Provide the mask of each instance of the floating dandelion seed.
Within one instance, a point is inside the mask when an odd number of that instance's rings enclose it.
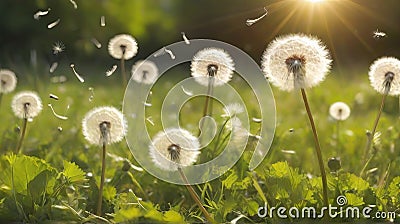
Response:
[[[66,76],[60,75],[62,76],[55,76],[50,78],[50,82],[55,83],[64,83],[68,80]]]
[[[6,94],[11,92],[15,90],[17,83],[17,78],[14,72],[10,70],[6,69],[0,69],[0,94]]]
[[[55,71],[58,66],[58,62],[53,62],[50,67],[49,72],[52,73]]]
[[[44,11],[40,11],[40,10],[36,12],[33,16],[33,17],[35,20],[39,20],[41,16],[43,16],[47,15],[50,11],[51,10],[49,7],[48,9]]]
[[[193,96],[193,92],[186,90],[183,86],[182,84],[181,88],[184,93],[188,96]]]
[[[372,87],[378,92],[382,94],[386,94],[395,96],[400,94],[400,62],[397,58],[391,57],[382,57],[373,62],[374,63],[370,66],[369,77]]]
[[[112,75],[116,70],[117,69],[117,65],[113,65],[111,69],[107,71],[106,72],[106,76],[108,77]]]
[[[74,9],[77,9],[78,8],[77,3],[73,0],[69,0],[69,2],[73,5]]]
[[[181,32],[183,39],[186,45],[187,43],[189,46],[190,42],[188,38],[187,38],[184,32]]]
[[[263,13],[260,17],[253,19],[247,19],[246,21],[246,25],[249,26],[250,26],[264,18],[268,13],[268,11],[264,6],[264,12],[265,10],[264,15]]]
[[[35,92],[29,91],[23,91],[18,93],[13,97],[11,105],[14,113],[17,117],[22,119],[33,118],[35,117],[41,112],[42,108],[42,102],[40,98]]]
[[[96,48],[100,49],[102,46],[102,45],[96,38],[92,38],[91,41],[96,47]]]
[[[269,44],[262,57],[262,68],[268,79],[272,84],[285,91],[291,91],[295,89],[301,89],[310,88],[317,85],[323,80],[330,69],[331,60],[328,51],[319,39],[302,34],[297,34],[293,35],[288,35],[277,38]]]
[[[54,28],[57,24],[58,26],[58,24],[60,21],[60,19],[58,19],[53,22],[47,25],[47,28],[50,29]]]
[[[106,25],[106,23],[105,16],[101,16],[100,21],[100,25],[101,27],[105,27]]]
[[[146,118],[146,122],[147,120],[153,127],[155,125],[154,120],[153,122],[152,116],[150,116]]]
[[[93,87],[89,87],[88,89],[90,92],[89,100],[90,102],[93,101],[95,93],[94,95],[94,88]]]
[[[234,117],[244,112],[244,108],[241,104],[237,103],[227,104],[224,108],[223,107],[224,113],[222,116],[223,117]]]
[[[216,86],[222,85],[227,82],[231,80],[234,69],[234,64],[232,59],[230,55],[225,51],[221,49],[217,48],[206,48],[196,53],[191,63],[191,74],[199,84],[206,86],[210,85],[209,84],[209,78],[213,77],[214,81],[213,85]]]
[[[342,121],[347,119],[349,117],[351,112],[350,108],[346,103],[342,102],[335,102],[335,103],[331,105],[329,109],[329,113],[331,117],[338,121]]]
[[[167,170],[175,171],[180,167],[188,166],[196,162],[197,158],[200,153],[200,145],[198,139],[186,130],[178,128],[171,128],[166,130],[155,135],[152,142],[149,147],[150,156],[155,164],[157,166],[162,169]]]
[[[49,96],[49,98],[56,100],[59,100],[59,97],[57,95],[53,94],[50,93]]]
[[[174,60],[175,59],[175,55],[173,53],[170,49],[165,48],[165,52],[169,54],[170,58]]]
[[[157,65],[153,62],[149,60],[140,60],[135,63],[132,67],[132,79],[137,82],[139,83],[148,84],[152,84],[156,81],[159,74]]]
[[[55,42],[53,45],[52,50],[53,50],[53,54],[57,55],[58,54],[64,51],[65,50],[65,46],[60,40],[59,42]]]
[[[166,50],[165,52],[166,48],[164,47],[155,52],[153,56],[156,57],[162,56],[162,55],[166,54]]]
[[[256,123],[261,123],[262,121],[262,119],[260,118],[252,117],[252,121]]]
[[[388,35],[384,32],[380,31],[377,29],[377,30],[373,32],[373,38],[376,39],[380,39],[385,37]]]
[[[73,72],[77,78],[81,83],[84,83],[85,81],[82,76],[77,73],[75,69],[75,65],[74,64],[70,64],[71,69],[72,67]]]
[[[107,144],[115,143],[122,140],[126,133],[127,125],[122,113],[114,107],[109,107],[105,106],[93,109],[86,114],[82,122],[82,128],[83,134],[86,140],[90,143],[94,145],[100,145],[100,147],[105,140]],[[109,123],[110,127],[108,131],[110,133],[102,133],[99,127],[103,122]]]
[[[54,116],[62,120],[67,120],[68,118],[68,117],[57,114],[54,109],[52,105],[53,104],[48,104],[48,107],[50,107],[52,111]]]
[[[128,60],[135,56],[137,54],[138,50],[138,46],[136,40],[131,35],[125,34],[120,34],[115,36],[109,40],[108,47],[109,54],[114,58],[117,59],[121,59]]]

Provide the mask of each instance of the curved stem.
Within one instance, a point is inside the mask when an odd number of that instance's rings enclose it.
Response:
[[[24,117],[23,122],[22,131],[20,137],[20,138],[17,145],[16,150],[15,149],[16,154],[18,154],[22,145],[26,131],[27,125],[27,120],[29,119],[25,118]]]
[[[123,88],[126,88],[127,84],[127,80],[125,68],[125,62],[124,57],[122,57],[120,62],[121,66],[121,71],[123,84]]]
[[[207,94],[206,99],[203,110],[203,116],[201,117],[210,116],[212,115],[212,103],[211,96],[213,92],[214,78],[215,77],[210,77],[208,81],[208,83]],[[198,136],[200,136],[201,132],[203,129],[204,122],[201,122],[200,127],[200,128]]]
[[[315,147],[317,155],[319,166],[321,174],[323,191],[323,198],[325,206],[328,206],[329,202],[328,201],[328,192],[327,179],[321,152],[320,145],[318,137],[317,132],[313,118],[309,105],[306,94],[305,90],[301,87],[301,92],[304,103],[307,113],[312,130],[315,144]]]
[[[379,111],[375,120],[371,134],[368,136],[367,137],[367,143],[364,154],[363,158],[364,162],[372,146],[372,142],[375,134],[376,132],[377,126],[379,121],[384,107],[385,101],[387,94],[383,94]]]
[[[106,165],[105,161],[106,153],[106,144],[107,143],[103,142],[102,151],[102,162],[101,177],[98,196],[97,210],[96,214],[99,216],[101,216],[102,212],[102,204],[103,192],[105,176],[105,171]]]
[[[198,196],[191,185],[190,185],[186,176],[180,167],[178,167],[178,170],[181,176],[185,183],[185,185],[191,196],[198,206],[202,212],[209,223],[216,223],[215,221],[210,215],[204,207]]]

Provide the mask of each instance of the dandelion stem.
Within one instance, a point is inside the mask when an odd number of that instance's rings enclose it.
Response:
[[[212,103],[211,96],[213,92],[213,89],[214,77],[210,77],[208,81],[208,85],[207,92],[206,100],[204,106],[203,112],[203,116],[201,117],[211,116],[212,114]],[[199,136],[202,130],[203,130],[204,122],[201,122],[200,127],[199,134]]]
[[[17,145],[16,150],[15,149],[16,154],[18,154],[22,145],[23,141],[26,131],[28,118],[24,118],[23,121],[22,131],[20,137],[20,138]]]
[[[125,61],[124,57],[122,57],[120,62],[121,66],[121,71],[123,84],[123,88],[125,88],[127,85],[127,80],[125,68]]]
[[[328,192],[327,179],[321,152],[320,145],[318,138],[317,132],[312,114],[310,109],[305,90],[301,87],[301,92],[304,103],[307,113],[312,130],[314,138],[316,151],[320,170],[321,174],[323,191],[323,198],[325,206],[328,206]]]
[[[385,101],[387,94],[383,94],[381,103],[379,111],[375,120],[371,134],[367,136],[367,143],[364,154],[364,162],[372,146],[372,142],[375,134],[376,132],[377,126],[382,113],[384,107]]]
[[[105,164],[106,150],[106,142],[103,142],[102,151],[102,162],[101,177],[99,189],[98,198],[97,210],[96,214],[99,216],[101,216],[102,212],[102,205],[103,191],[105,176],[106,162]]]
[[[178,167],[178,170],[181,176],[185,183],[185,185],[191,196],[198,206],[202,212],[209,223],[216,223],[214,219],[212,218],[208,212],[204,207],[198,196],[191,185],[190,185],[188,180],[186,176],[180,167]]]
[[[341,152],[342,154],[342,149],[340,139],[340,120],[337,120],[336,127],[336,136],[337,152],[337,156],[340,156]]]

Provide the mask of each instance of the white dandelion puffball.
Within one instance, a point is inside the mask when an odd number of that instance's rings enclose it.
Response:
[[[391,57],[382,57],[373,62],[370,67],[369,76],[370,82],[373,88],[380,93],[385,94],[388,90],[387,94],[392,95],[400,95],[400,62],[397,58]]]
[[[138,46],[136,40],[131,35],[127,34],[119,34],[110,39],[108,45],[108,49],[109,53],[113,58],[117,59],[121,59],[128,60],[135,56],[137,54],[138,50]]]
[[[329,111],[330,116],[336,120],[341,121],[345,120],[349,117],[351,112],[350,108],[346,103],[342,102],[335,102],[330,106]]]
[[[15,73],[10,70],[6,69],[0,69],[0,93],[4,93],[4,94],[12,92],[16,88],[17,80]]]
[[[262,69],[268,79],[272,84],[285,91],[291,91],[295,89],[306,88],[310,88],[317,85],[323,80],[330,69],[332,60],[326,47],[320,40],[314,37],[303,34],[291,34],[276,38],[276,39],[271,42],[263,54],[262,59]]]
[[[223,109],[224,111],[224,115],[223,113],[222,117],[233,117],[244,112],[244,109],[242,105],[238,103],[233,103],[226,105]]]
[[[30,91],[23,91],[18,93],[13,97],[11,105],[13,111],[16,116],[23,119],[33,118],[37,116],[41,111],[43,107],[42,106],[42,102],[40,98],[37,94],[37,93]]]
[[[188,166],[196,162],[197,158],[200,153],[200,144],[198,139],[189,132],[183,129],[177,128],[170,128],[156,134],[150,144],[149,149],[150,156],[155,164],[161,169],[166,170],[174,171],[178,169],[178,167],[183,167]]]
[[[233,60],[229,54],[225,50],[217,48],[205,48],[205,49],[198,51],[194,56],[191,63],[191,74],[195,79],[199,83],[204,86],[208,86],[210,77],[214,77],[213,84],[215,86],[219,86],[230,81],[234,70],[234,64]]]
[[[126,120],[121,112],[117,108],[106,106],[95,108],[88,112],[87,113],[82,121],[82,131],[85,138],[88,142],[94,145],[102,145],[103,143],[110,144],[114,143],[119,142],[123,139],[126,134],[127,128]]]
[[[153,84],[156,80],[158,76],[158,68],[154,62],[147,60],[140,60],[135,63],[132,67],[132,79],[135,81],[139,83],[148,84]]]

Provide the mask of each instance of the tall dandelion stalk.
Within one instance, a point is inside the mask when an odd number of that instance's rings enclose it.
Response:
[[[94,145],[98,145],[102,147],[101,160],[101,178],[100,180],[98,197],[96,214],[101,217],[102,211],[103,193],[105,177],[106,165],[106,146],[110,144],[120,142],[125,135],[127,130],[125,120],[122,113],[114,107],[108,107],[106,106],[93,109],[86,114],[82,122],[82,128],[83,134],[86,140],[90,143]]]
[[[41,112],[42,108],[42,102],[40,98],[35,92],[27,91],[22,91],[14,96],[12,100],[11,106],[14,113],[17,117],[22,119],[23,121],[21,133],[15,149],[15,153],[17,154],[20,152],[26,132],[28,120],[32,119],[38,115]]]
[[[136,40],[131,35],[127,34],[120,34],[115,36],[109,40],[108,47],[109,54],[114,58],[120,60],[121,76],[122,76],[123,88],[125,88],[126,87],[128,82],[126,72],[125,65],[125,61],[130,59],[136,55],[138,51],[138,46]]]
[[[342,146],[340,140],[340,123],[345,120],[349,117],[351,112],[350,108],[346,103],[342,102],[335,102],[330,106],[329,111],[330,116],[336,121],[336,144],[338,148],[337,154],[341,155],[341,150]]]
[[[6,69],[0,69],[0,107],[1,109],[2,99],[4,94],[7,94],[15,90],[17,82],[17,78],[15,74],[15,73],[10,70]]]
[[[170,128],[155,135],[149,147],[149,154],[155,165],[161,169],[171,171],[178,171],[190,195],[197,205],[209,223],[215,223],[215,221],[204,207],[199,197],[189,182],[182,168],[192,165],[197,159],[200,152],[200,144],[198,139],[189,132],[183,129],[177,128]]]
[[[305,107],[312,131],[314,140],[316,153],[322,180],[323,199],[325,207],[329,204],[328,197],[328,190],[326,174],[320,145],[316,128],[305,89],[313,87],[317,85],[323,80],[330,69],[331,60],[328,51],[319,39],[302,34],[295,34],[276,38],[275,40],[271,42],[263,54],[262,61],[263,70],[270,82],[274,85],[285,91],[300,90],[301,96]]]
[[[374,152],[369,159],[367,158],[372,146],[374,136],[375,136],[380,118],[385,104],[385,101],[388,95],[395,96],[400,95],[400,78],[398,77],[400,73],[400,62],[397,58],[391,57],[383,57],[374,61],[370,67],[369,76],[370,82],[372,87],[378,92],[382,94],[382,98],[380,104],[379,110],[374,122],[373,125],[372,131],[367,133],[367,142],[366,147],[364,153],[364,157],[365,165],[360,174],[363,175],[365,170],[374,154]]]
[[[203,117],[208,116],[212,116],[212,106],[213,102],[211,97],[213,94],[213,89],[214,87],[223,85],[231,80],[234,69],[234,64],[233,60],[229,54],[225,50],[217,48],[206,48],[201,50],[195,54],[191,63],[191,74],[200,85],[207,86],[207,93],[205,103],[203,109]],[[200,125],[200,132],[203,126],[203,121]]]

